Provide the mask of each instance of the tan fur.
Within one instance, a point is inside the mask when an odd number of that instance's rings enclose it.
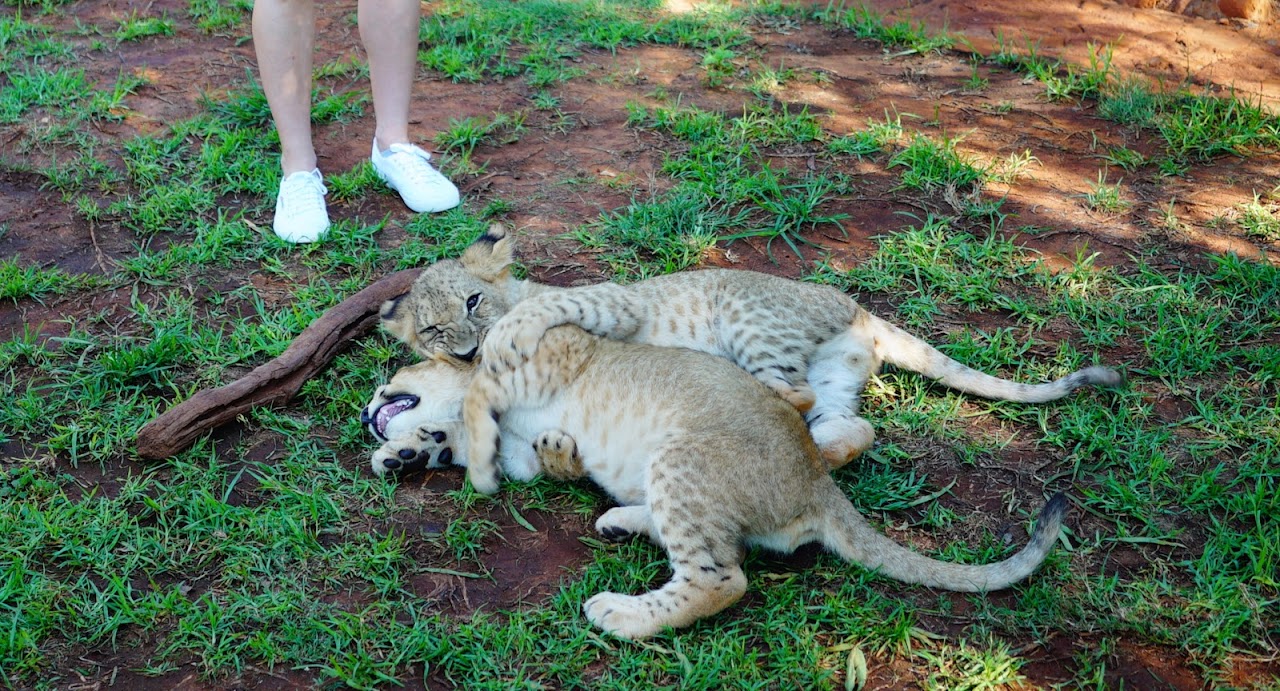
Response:
[[[953,360],[921,340],[863,310],[847,295],[829,286],[793,281],[757,272],[715,269],[685,272],[653,278],[627,287],[609,283],[566,289],[515,279],[507,269],[513,260],[513,239],[496,224],[457,261],[445,260],[427,267],[406,296],[383,306],[385,327],[424,357],[471,362],[478,356],[491,369],[517,367],[528,358],[549,328],[573,323],[595,334],[618,340],[693,349],[730,359],[804,413],[815,441],[831,468],[841,466],[871,446],[875,431],[858,413],[860,393],[868,380],[885,362],[926,375],[952,388],[993,399],[1041,403],[1057,399],[1084,385],[1117,385],[1120,375],[1104,367],[1089,367],[1047,384],[1025,385],[989,376]],[[518,318],[494,324],[516,304],[522,305]]]
[[[747,582],[741,566],[745,546],[788,552],[803,544],[817,541],[845,559],[901,581],[961,591],[985,591],[1003,588],[1028,576],[1039,566],[1057,538],[1066,507],[1060,494],[1044,510],[1029,545],[1010,559],[984,566],[949,564],[918,555],[874,530],[835,485],[799,413],[731,363],[702,353],[602,340],[571,326],[549,331],[529,361],[499,374],[478,367],[464,400],[465,437],[451,442],[470,446],[468,476],[478,490],[491,494],[499,488],[499,459],[506,474],[527,479],[538,472],[527,465],[531,439],[551,438],[576,447],[576,453],[560,453],[554,463],[569,462],[569,476],[581,469],[620,503],[597,520],[598,533],[614,541],[641,533],[668,550],[672,579],[659,589],[637,596],[603,592],[586,601],[583,612],[594,625],[623,638],[641,638],[709,616],[734,603],[745,591]],[[429,361],[401,370],[385,389],[422,396],[454,395],[472,370],[441,361]],[[385,429],[390,435],[433,426],[430,414],[408,410],[403,421]],[[391,455],[403,443],[416,450],[412,435],[389,443]],[[388,397],[374,398],[370,414]]]

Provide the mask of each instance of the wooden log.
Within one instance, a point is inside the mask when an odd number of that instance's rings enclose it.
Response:
[[[256,407],[284,402],[295,396],[304,383],[327,365],[348,342],[365,334],[377,324],[380,304],[408,291],[421,269],[408,269],[386,276],[331,308],[305,328],[282,354],[239,379],[218,388],[202,390],[147,423],[138,431],[136,449],[139,456],[152,460],[166,459],[186,448],[204,433]]]

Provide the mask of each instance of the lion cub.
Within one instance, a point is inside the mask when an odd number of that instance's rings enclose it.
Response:
[[[945,563],[916,554],[874,530],[836,486],[798,411],[728,361],[694,351],[604,340],[571,326],[552,328],[524,363],[502,373],[476,367],[463,403],[463,418],[469,462],[467,475],[477,490],[490,495],[499,489],[499,467],[494,463],[499,443],[522,445],[548,431],[577,445],[573,457],[585,473],[620,503],[597,520],[597,531],[610,540],[641,533],[666,549],[673,574],[668,584],[640,596],[601,592],[585,602],[584,613],[595,626],[623,638],[646,638],[668,627],[681,627],[722,610],[742,596],[748,584],[741,568],[746,545],[787,552],[816,541],[845,559],[900,581],[959,591],[986,591],[1004,588],[1028,576],[1040,565],[1058,536],[1066,508],[1065,496],[1055,496],[1043,511],[1028,546],[1008,560],[980,566]],[[418,396],[434,391],[430,369],[450,368],[447,362],[427,362],[412,384]],[[512,468],[509,456],[502,462],[510,475],[527,475],[530,468]],[[522,306],[507,318],[519,320]]]
[[[1035,385],[1015,383],[981,373],[950,358],[923,341],[865,311],[840,290],[749,271],[718,269],[691,271],[657,277],[627,287],[609,283],[565,289],[513,278],[509,270],[513,260],[513,240],[500,225],[494,225],[457,260],[443,260],[425,268],[408,294],[382,305],[383,326],[423,357],[472,362],[478,357],[490,368],[518,366],[530,356],[547,330],[559,324],[575,324],[594,334],[617,340],[693,349],[730,359],[802,412],[823,457],[832,468],[843,465],[872,445],[875,433],[869,423],[857,415],[862,387],[884,362],[925,375],[949,387],[986,398],[1026,402],[1051,402],[1086,384],[1112,386],[1121,382],[1118,373],[1105,367],[1088,367],[1051,383]],[[522,306],[518,317],[494,324],[517,304]]]

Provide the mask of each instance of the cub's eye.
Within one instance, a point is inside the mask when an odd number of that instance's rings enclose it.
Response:
[[[466,306],[468,313],[473,312],[481,301],[482,299],[482,294],[477,293],[469,297],[466,302]]]

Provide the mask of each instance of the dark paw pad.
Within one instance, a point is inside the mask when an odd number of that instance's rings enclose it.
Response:
[[[438,444],[442,443],[447,439],[447,434],[442,431],[430,431],[424,427],[419,429],[417,433],[419,438],[425,442],[429,438]]]
[[[617,542],[622,542],[632,537],[632,533],[618,526],[603,526],[600,532],[601,536],[610,541]]]

